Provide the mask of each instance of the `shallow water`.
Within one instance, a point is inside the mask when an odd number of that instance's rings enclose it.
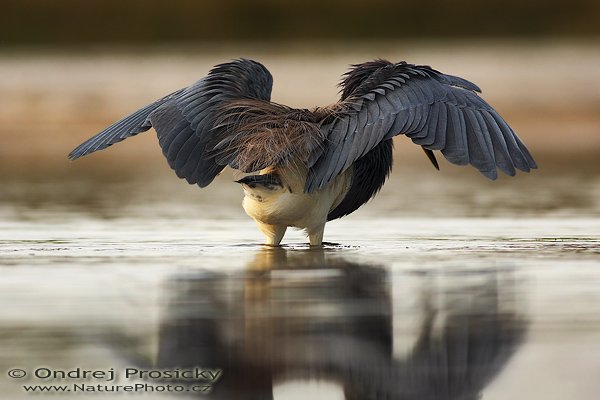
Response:
[[[58,381],[31,377],[35,368],[114,370],[121,375],[127,366],[144,370],[200,367],[223,371],[216,382],[210,382],[212,399],[301,399],[310,396],[320,399],[401,398],[413,399],[475,399],[482,394],[487,399],[594,399],[600,388],[593,374],[600,370],[600,248],[600,221],[579,219],[427,219],[355,220],[330,224],[326,235],[341,244],[328,243],[323,250],[309,249],[300,233],[292,232],[281,249],[264,248],[251,220],[141,220],[136,218],[98,219],[65,214],[40,221],[3,221],[0,240],[2,314],[0,336],[2,370],[21,367],[31,378],[3,379],[3,392],[13,398],[28,397],[21,385],[117,384],[113,382],[75,378]],[[192,393],[159,393],[145,388],[144,398],[184,398]],[[189,379],[177,382],[149,379],[151,385],[199,384]],[[88,398],[83,393],[71,392],[63,398]],[[145,381],[121,378],[120,385]]]

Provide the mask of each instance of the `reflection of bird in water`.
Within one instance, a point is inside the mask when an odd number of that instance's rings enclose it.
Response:
[[[440,150],[447,160],[458,165],[471,164],[490,179],[496,179],[498,168],[512,176],[516,168],[526,172],[537,166],[525,146],[498,113],[476,94],[481,90],[474,84],[461,78],[444,74],[429,67],[381,60],[356,65],[343,78],[341,99],[332,106],[310,110],[292,108],[271,102],[272,76],[264,66],[254,61],[240,59],[214,67],[205,78],[148,105],[110,126],[72,151],[69,156],[74,159],[102,149],[153,127],[158,135],[159,143],[168,162],[177,175],[204,188],[227,166],[249,174],[238,181],[244,188],[244,209],[257,223],[270,245],[279,245],[288,226],[306,229],[311,245],[322,245],[325,222],[351,214],[376,194],[387,179],[392,167],[392,137],[403,134],[422,147],[434,166],[438,167],[433,151]]]
[[[429,275],[420,276],[420,296],[422,304],[418,312],[421,321],[417,338],[408,355],[394,356],[394,335],[392,326],[404,326],[412,316],[394,312],[389,276],[385,268],[348,262],[335,256],[327,258],[322,251],[297,252],[276,249],[259,253],[245,273],[205,275],[173,281],[171,289],[173,296],[161,324],[157,368],[194,367],[220,368],[223,372],[210,397],[216,399],[273,399],[273,386],[281,383],[309,379],[334,382],[342,387],[347,399],[468,400],[478,398],[485,386],[504,366],[523,336],[524,322],[512,311],[503,311],[499,297],[512,288],[502,286],[504,282],[495,271],[471,273],[469,286],[463,283],[464,275],[458,288],[436,290]],[[394,294],[395,301],[410,302],[414,297],[403,292]]]

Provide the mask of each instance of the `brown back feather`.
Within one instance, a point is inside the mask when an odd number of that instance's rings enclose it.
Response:
[[[327,113],[324,109],[307,110],[303,109],[296,109],[270,102],[250,99],[228,101],[221,109],[217,119],[216,127],[225,127],[226,137],[214,144],[212,152],[218,163],[226,163],[235,168],[245,172],[254,172],[271,166],[284,165],[291,159],[305,161],[313,150],[323,145],[323,139],[320,129],[320,122]]]

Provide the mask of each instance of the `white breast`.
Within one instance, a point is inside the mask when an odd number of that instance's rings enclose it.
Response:
[[[319,190],[309,194],[303,192],[307,173],[305,169],[287,167],[275,169],[283,183],[283,188],[276,190],[267,190],[262,187],[251,188],[243,184],[245,195],[243,206],[247,214],[254,219],[265,224],[306,228],[324,223],[329,212],[341,202],[350,187],[351,181],[351,169],[335,178],[330,184]],[[265,173],[273,172],[273,168],[265,171]]]

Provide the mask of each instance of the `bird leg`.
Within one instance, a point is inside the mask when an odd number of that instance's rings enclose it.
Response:
[[[265,235],[266,241],[265,245],[274,246],[279,246],[282,239],[286,231],[287,227],[280,225],[273,225],[267,224],[257,221],[255,221],[260,231]]]
[[[325,223],[316,226],[308,227],[306,229],[309,239],[310,242],[310,246],[322,246],[322,244],[324,233]]]

